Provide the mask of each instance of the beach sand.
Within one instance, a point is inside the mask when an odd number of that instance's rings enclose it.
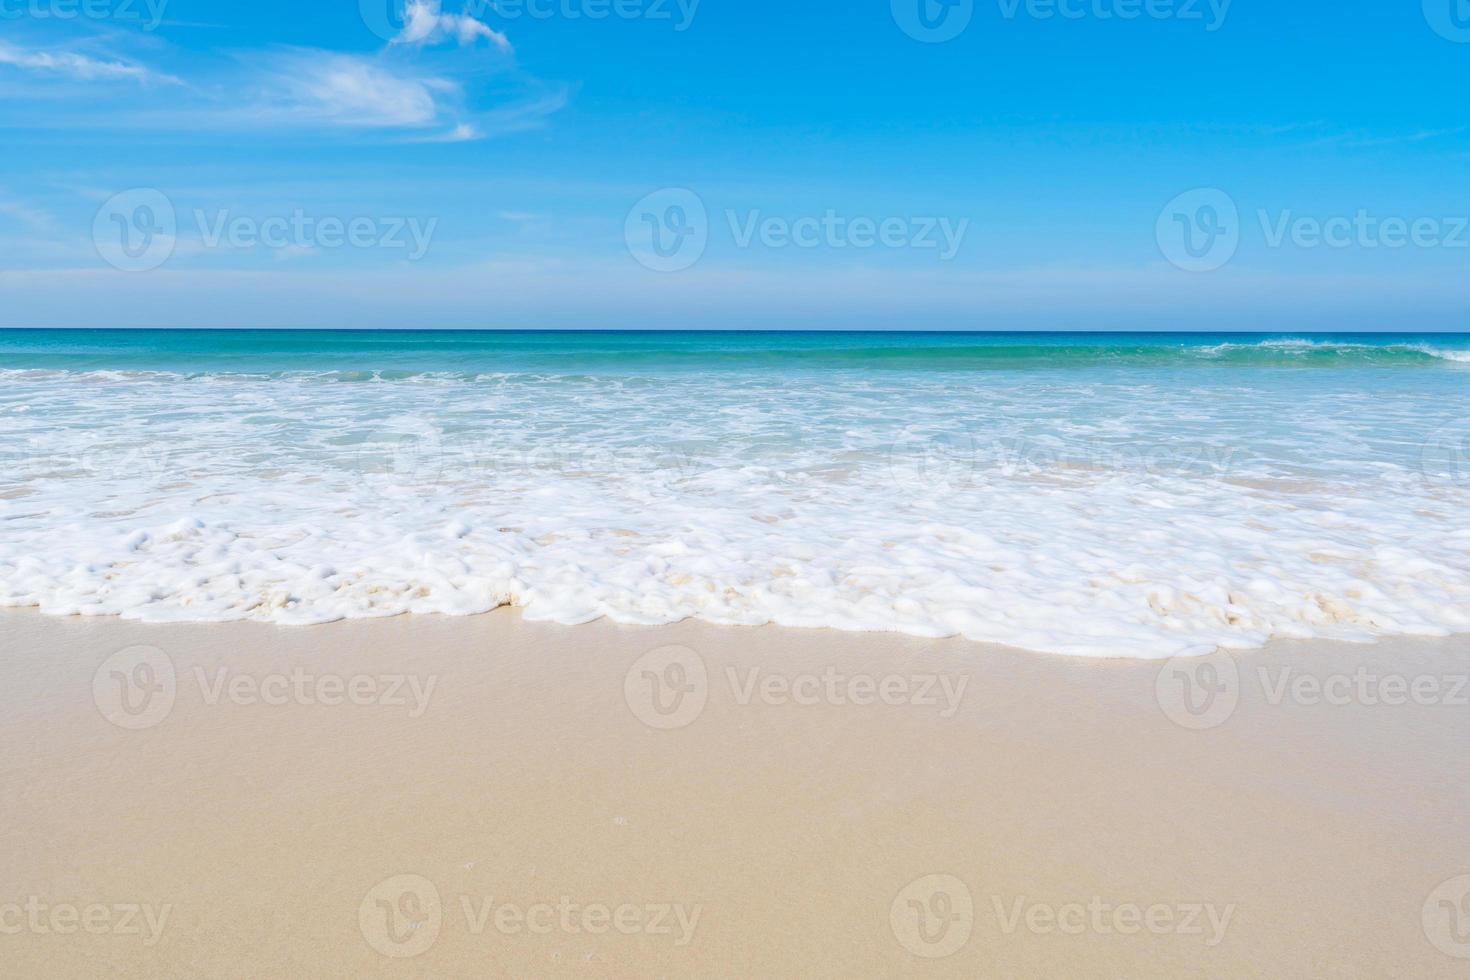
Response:
[[[1285,642],[1197,668],[1142,661],[1087,661],[907,636],[682,624],[655,628],[538,625],[508,610],[466,619],[401,618],[294,629],[255,624],[153,625],[8,612],[1,617],[0,976],[139,977],[956,976],[1181,977],[1464,976],[1470,969],[1470,878],[1469,711],[1455,677],[1470,674],[1470,638],[1353,645]],[[1310,679],[1364,672],[1347,692],[1346,704],[1314,703]],[[1218,690],[1181,715],[1178,668]],[[1419,683],[1419,704],[1363,703],[1398,696],[1394,676]]]

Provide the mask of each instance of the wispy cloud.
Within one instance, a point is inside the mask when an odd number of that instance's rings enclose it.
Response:
[[[457,101],[462,93],[458,85],[446,79],[399,70],[370,57],[311,50],[291,50],[265,59],[255,91],[241,110],[241,115],[268,120],[280,120],[354,127],[421,127],[433,125],[443,118],[445,101]]]
[[[416,138],[412,142],[429,143],[454,143],[467,142],[481,139],[485,137],[485,132],[475,125],[464,123],[458,123],[449,131]]]
[[[0,64],[35,72],[55,74],[82,81],[107,81],[131,79],[140,82],[156,82],[172,84],[182,84],[181,80],[173,76],[156,72],[142,65],[124,60],[105,60],[69,51],[50,51],[21,48],[6,42],[0,42]]]
[[[1352,149],[1358,149],[1419,144],[1461,135],[1467,132],[1467,127],[1459,126],[1450,128],[1427,129],[1404,133],[1390,134],[1373,134],[1360,131],[1335,134],[1314,141],[1309,145],[1314,147],[1331,146]]]
[[[483,38],[508,54],[511,50],[510,39],[484,22],[466,14],[445,14],[440,8],[439,0],[409,0],[403,11],[403,32],[393,39],[393,44],[430,44],[450,37],[458,39],[461,45],[470,45]]]
[[[47,211],[0,196],[0,216],[15,220],[33,231],[49,235],[59,233],[60,225],[56,218]]]
[[[1320,130],[1326,126],[1326,122],[1319,120],[1300,122],[1293,122],[1270,126],[1257,127],[1255,131],[1264,136],[1279,136],[1308,131]]]
[[[1467,132],[1465,126],[1444,129],[1424,130],[1406,134],[1358,139],[1347,141],[1342,145],[1352,148],[1362,148],[1382,146],[1420,143],[1457,135]]]
[[[567,88],[545,85],[515,69],[506,37],[469,14],[444,13],[438,0],[408,0],[400,33],[374,54],[305,47],[273,47],[238,50],[223,58],[189,61],[188,82],[150,66],[180,52],[161,39],[151,39],[149,63],[115,46],[142,41],[119,34],[91,37],[84,45],[53,46],[0,42],[0,78],[7,70],[20,72],[49,99],[44,112],[34,100],[15,100],[9,122],[43,128],[127,129],[148,132],[273,128],[343,132],[392,133],[396,141],[462,143],[535,127],[569,100]],[[154,81],[179,87],[153,97],[137,93]],[[483,41],[488,41],[494,58],[487,63]],[[428,50],[444,42],[451,50]]]

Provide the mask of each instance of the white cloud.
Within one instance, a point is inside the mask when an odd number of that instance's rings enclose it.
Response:
[[[396,44],[427,44],[452,35],[463,46],[473,45],[479,38],[485,38],[502,51],[509,53],[512,47],[506,35],[491,28],[483,22],[471,16],[441,13],[441,0],[409,0],[404,11],[404,26],[402,32],[392,40]]]
[[[0,196],[0,216],[5,216],[22,224],[34,231],[49,234],[59,232],[60,226],[56,219],[49,212]]]
[[[85,81],[131,79],[143,82],[153,81],[180,84],[180,80],[171,76],[156,73],[143,66],[120,60],[103,60],[67,51],[52,52],[23,49],[0,41],[0,63],[28,70],[61,74]]]
[[[441,100],[459,95],[458,85],[444,79],[401,74],[371,58],[320,51],[300,50],[278,57],[264,75],[260,104],[250,111],[269,119],[279,117],[353,127],[408,127],[433,125],[441,118]]]
[[[42,108],[20,99],[12,119],[51,127],[155,130],[281,127],[332,130],[398,130],[402,139],[442,143],[468,142],[537,126],[566,103],[567,92],[548,89],[520,74],[507,86],[488,85],[479,42],[485,39],[509,53],[506,37],[469,13],[444,13],[440,0],[407,0],[402,31],[392,42],[373,54],[296,47],[237,50],[230,61],[202,61],[187,83],[126,56],[93,48],[45,49],[0,41],[0,79],[11,70],[23,71],[63,98]],[[131,84],[168,83],[182,88],[141,97]],[[460,51],[429,51],[429,45],[458,41]],[[510,61],[488,67],[493,71],[510,67]]]
[[[455,126],[443,139],[447,142],[460,142],[478,139],[484,134],[474,126],[469,124],[462,123]]]

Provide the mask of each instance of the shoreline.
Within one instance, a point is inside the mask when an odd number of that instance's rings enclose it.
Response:
[[[17,749],[0,782],[12,816],[0,834],[0,925],[22,923],[20,934],[0,934],[0,959],[25,976],[246,975],[394,975],[894,975],[921,969],[939,975],[1458,975],[1469,952],[1434,916],[1470,868],[1459,834],[1470,800],[1463,746],[1470,718],[1454,679],[1470,673],[1470,641],[1389,639],[1371,646],[1309,641],[1186,662],[1095,660],[900,635],[684,624],[654,627],[534,624],[505,609],[470,618],[402,617],[289,630],[253,623],[156,625],[0,611],[8,682],[0,692],[0,734]],[[99,930],[48,931],[58,908]],[[125,932],[117,906],[135,906]]]

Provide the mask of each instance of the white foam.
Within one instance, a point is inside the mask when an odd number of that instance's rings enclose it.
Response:
[[[1470,630],[1470,395],[1441,380],[1374,392],[1312,376],[1300,389],[1242,386],[1243,372],[1211,388],[1072,373],[954,378],[847,372],[774,378],[740,374],[611,379],[497,376],[326,384],[310,376],[47,375],[10,378],[0,398],[0,432],[7,447],[0,483],[0,602],[61,614],[112,614],[149,621],[254,619],[290,625],[405,613],[475,614],[511,602],[531,618],[573,624],[604,616],[630,624],[684,619],[953,636],[1075,655],[1157,657],[1260,645],[1273,636],[1355,638]]]

